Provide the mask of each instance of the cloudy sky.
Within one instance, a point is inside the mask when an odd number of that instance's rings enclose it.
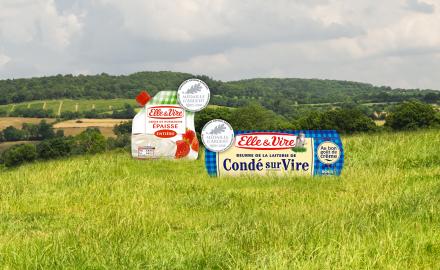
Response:
[[[125,74],[145,70],[170,70],[209,75],[216,79],[229,80],[257,77],[291,77],[353,80],[396,87],[440,89],[440,0],[243,0],[123,0],[0,0],[0,78],[15,78],[59,74],[94,74],[104,72],[112,74]]]

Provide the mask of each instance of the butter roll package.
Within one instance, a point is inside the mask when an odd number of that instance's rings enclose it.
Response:
[[[313,176],[328,175],[339,176],[342,170],[344,161],[344,153],[341,139],[336,131],[332,130],[287,130],[283,131],[235,131],[234,143],[226,150],[222,152],[215,152],[205,149],[205,165],[209,175],[214,176],[234,176],[246,174],[267,175],[296,175],[300,176],[305,175]]]

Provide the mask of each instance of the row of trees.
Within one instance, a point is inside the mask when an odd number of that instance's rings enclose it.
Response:
[[[326,111],[311,111],[299,118],[290,121],[274,112],[267,109],[257,103],[253,103],[246,106],[232,110],[226,108],[216,109],[208,109],[196,116],[195,124],[197,130],[201,130],[204,124],[212,119],[219,118],[223,119],[229,122],[235,130],[272,130],[295,129],[335,129],[342,133],[350,133],[375,131],[377,127],[373,120],[357,108],[343,108]]]
[[[435,110],[431,105],[418,101],[410,101],[394,106],[386,117],[385,127],[378,127],[363,107],[344,106],[341,108],[323,111],[307,111],[303,116],[296,119],[289,120],[263,107],[257,103],[252,103],[237,109],[233,109],[224,107],[214,108],[207,108],[202,111],[197,113],[195,117],[195,123],[196,131],[200,131],[207,122],[213,119],[223,119],[229,122],[235,130],[270,130],[299,129],[310,130],[319,129],[336,130],[341,133],[346,134],[351,134],[359,132],[372,132],[385,129],[398,130],[411,130],[417,128],[423,128],[438,127],[440,124],[440,113]],[[119,125],[114,128],[115,134],[127,134],[131,133],[131,121]]]
[[[387,116],[384,128],[379,128],[361,109],[354,107],[344,107],[324,112],[320,111],[311,112],[293,121],[289,121],[285,118],[263,107],[257,103],[252,103],[238,109],[222,108],[209,108],[197,114],[195,121],[197,131],[201,130],[205,123],[216,118],[220,118],[229,122],[235,130],[271,130],[294,129],[334,129],[341,133],[372,132],[381,129],[404,130],[411,130],[419,128],[429,128],[440,127],[440,115],[431,105],[416,101],[409,101],[395,106]],[[24,124],[22,130],[14,129],[10,127],[2,131],[2,138],[17,139],[16,131],[25,132],[29,138],[42,140],[37,145],[31,144],[16,145],[3,152],[0,161],[7,167],[15,166],[24,162],[28,162],[38,159],[44,160],[76,155],[97,153],[116,148],[130,148],[131,122],[127,122],[114,127],[114,132],[118,137],[107,139],[100,133],[99,129],[91,128],[74,137],[66,137],[61,133],[54,133],[52,126],[43,121],[39,125]]]
[[[23,163],[38,160],[43,160],[56,159],[75,155],[94,154],[117,148],[128,147],[130,144],[130,138],[128,134],[121,134],[116,138],[110,138],[106,139],[97,128],[89,128],[75,136],[71,136],[67,137],[63,136],[57,136],[45,139],[36,144],[29,144],[31,143],[15,145],[3,152],[0,158],[0,163],[3,163],[7,167],[17,166]]]
[[[63,130],[59,130],[55,132],[51,124],[47,123],[44,119],[39,124],[23,123],[21,129],[16,128],[13,126],[7,126],[4,130],[0,131],[0,142],[11,141],[36,140],[42,140],[49,139],[55,137],[60,137],[64,136]]]
[[[416,101],[409,101],[398,105],[391,109],[390,113],[387,115],[386,119],[385,126],[390,128],[394,130],[411,130],[421,128],[440,127],[440,113],[435,110],[433,106],[422,102]]]
[[[219,118],[226,120],[237,130],[268,130],[291,129],[334,129],[341,133],[350,134],[358,132],[370,132],[377,131],[384,128],[378,127],[363,106],[342,106],[341,108],[324,110],[307,111],[298,118],[289,120],[265,108],[257,103],[252,103],[237,109],[220,108],[214,109],[209,108],[197,114],[195,120],[196,130],[201,130],[204,124],[212,119]],[[415,100],[399,104],[391,108],[385,119],[385,127],[394,130],[410,130],[416,128],[420,128],[435,127],[440,125],[440,113],[436,112],[432,105]]]
[[[216,108],[208,108],[196,114],[195,122],[196,130],[201,130],[204,124],[212,119],[220,118],[230,122],[233,127],[238,130],[247,130],[251,129],[258,130],[297,129],[335,129],[342,133],[368,132],[377,130],[377,126],[362,106],[344,106],[341,108],[324,111],[308,111],[303,115],[296,119],[289,120],[264,107],[257,103],[252,103],[237,109],[233,109],[224,107]],[[436,126],[439,122],[439,114],[431,105],[417,101],[408,101],[393,107],[388,114],[386,118],[385,126],[395,130],[401,130]],[[0,141],[41,140],[63,136],[61,129],[56,135],[50,124],[43,120],[38,124],[23,124],[22,129],[18,129],[12,126],[10,126],[0,132]],[[132,107],[128,105],[123,111],[114,116],[114,118],[132,118],[135,113]],[[116,126],[114,130],[116,135],[130,133],[131,129],[131,124],[127,123]],[[74,114],[71,118],[75,118]]]

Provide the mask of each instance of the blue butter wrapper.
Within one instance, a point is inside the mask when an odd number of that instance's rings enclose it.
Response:
[[[334,130],[293,130],[271,131],[257,131],[234,131],[235,135],[234,142],[230,148],[223,152],[213,152],[205,148],[205,166],[210,176],[236,176],[245,174],[272,175],[306,175],[313,176],[328,175],[339,176],[342,170],[344,161],[344,154],[342,142],[338,133]]]

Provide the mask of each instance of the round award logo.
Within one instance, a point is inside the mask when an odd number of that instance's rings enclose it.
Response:
[[[199,111],[203,109],[208,105],[210,97],[210,91],[206,83],[198,79],[190,79],[183,82],[179,87],[177,94],[177,98],[179,103],[184,109],[188,111],[195,112]]]
[[[213,152],[221,152],[225,151],[231,147],[234,141],[234,132],[230,124],[224,120],[218,119],[214,119],[205,124],[202,130],[201,135],[202,142],[207,149]]]
[[[320,144],[317,149],[317,155],[319,160],[323,163],[328,165],[333,164],[339,160],[341,152],[339,146],[333,142],[329,141],[325,141]]]

